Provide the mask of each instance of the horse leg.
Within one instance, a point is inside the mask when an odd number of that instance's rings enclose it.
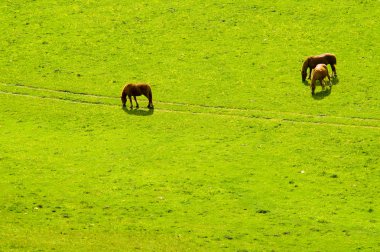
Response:
[[[134,96],[134,99],[136,103],[136,108],[139,108],[139,105],[137,101],[136,96]]]
[[[148,107],[149,109],[153,109],[154,107],[152,102],[150,99]]]
[[[149,100],[149,98],[147,94],[145,93],[142,94]],[[150,108],[150,103],[149,101],[147,108]]]
[[[333,64],[331,64],[332,71],[333,73],[333,77],[337,77],[335,65]]]
[[[332,84],[329,74],[327,74],[327,76],[329,81],[329,85],[331,88]]]
[[[325,89],[324,80],[324,78],[322,78],[318,81],[320,81],[320,85],[321,85],[323,91]]]
[[[132,99],[131,100],[131,95],[128,95],[128,96],[130,103],[130,107],[132,110],[133,106]]]
[[[151,93],[147,93],[149,94],[144,94],[144,95],[148,100],[149,102],[147,108],[152,109],[153,109],[152,97]]]
[[[313,96],[315,93],[315,80],[312,80],[310,84],[312,93]]]

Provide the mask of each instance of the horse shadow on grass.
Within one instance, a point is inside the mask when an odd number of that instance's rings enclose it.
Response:
[[[327,97],[331,94],[332,88],[332,86],[327,87],[329,86],[325,87],[325,89],[319,92],[317,92],[313,95],[311,96],[316,100],[321,100]]]
[[[137,109],[129,109],[125,107],[123,107],[124,112],[125,112],[130,115],[141,116],[149,116],[153,115],[154,111],[154,109],[143,110]]]
[[[339,82],[339,78],[336,76],[335,76],[331,78],[332,85],[337,85]]]
[[[319,92],[317,92],[313,95],[311,96],[316,100],[321,100],[327,97],[331,94],[332,88],[334,86],[338,84],[339,82],[339,81],[338,77],[334,76],[332,77],[331,78],[331,86],[326,85],[325,89]],[[310,86],[310,83],[307,81],[303,81],[303,84],[306,86]],[[318,85],[319,87],[321,86],[319,85]]]
[[[332,85],[337,85],[339,82],[339,78],[334,76],[335,77],[331,77],[331,81]],[[306,86],[310,86],[310,82],[306,80],[301,82]]]

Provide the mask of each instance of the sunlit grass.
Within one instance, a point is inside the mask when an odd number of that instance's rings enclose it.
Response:
[[[0,186],[3,196],[0,201],[0,250],[32,251],[43,250],[72,251],[222,251],[346,251],[358,249],[372,251],[378,246],[378,210],[379,93],[376,57],[378,53],[378,5],[377,1],[313,2],[284,1],[186,2],[54,1],[7,1],[0,4],[0,107]],[[317,94],[313,99],[309,87],[301,82],[300,69],[305,56],[325,52],[336,53],[338,61],[337,71],[339,77],[329,94],[317,87]],[[147,82],[152,85],[155,110],[122,110],[119,95],[125,82]],[[140,107],[146,107],[147,99],[139,96]]]

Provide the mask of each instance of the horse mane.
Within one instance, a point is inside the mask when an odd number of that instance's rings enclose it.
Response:
[[[126,89],[128,88],[124,87],[122,91],[121,98],[126,98],[127,94],[127,90]]]
[[[306,72],[307,68],[309,67],[309,63],[310,57],[308,57],[304,62],[302,68],[302,72]]]

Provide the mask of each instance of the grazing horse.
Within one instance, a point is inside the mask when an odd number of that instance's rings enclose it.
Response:
[[[326,78],[324,77],[328,77],[329,81],[329,85],[331,88],[331,82],[330,77],[328,71],[327,65],[323,64],[319,64],[314,68],[310,86],[311,84],[312,95],[314,95],[314,93],[316,85],[316,81],[319,80],[320,84],[322,87],[322,89],[324,89],[324,85],[323,80]]]
[[[123,89],[121,97],[121,100],[124,108],[126,105],[127,100],[126,96],[128,96],[131,105],[130,108],[133,108],[132,100],[131,97],[133,96],[136,103],[136,108],[139,108],[139,105],[137,101],[136,96],[140,96],[143,95],[147,97],[149,101],[148,107],[149,109],[153,109],[152,97],[152,93],[151,88],[148,84],[127,84]]]
[[[301,72],[302,77],[302,81],[306,81],[307,72],[307,68],[311,69],[310,70],[309,77],[310,80],[312,69],[313,69],[319,64],[323,64],[327,65],[330,64],[334,76],[337,76],[336,71],[335,64],[336,66],[336,56],[333,54],[327,53],[315,56],[311,56],[306,59],[303,64]]]

